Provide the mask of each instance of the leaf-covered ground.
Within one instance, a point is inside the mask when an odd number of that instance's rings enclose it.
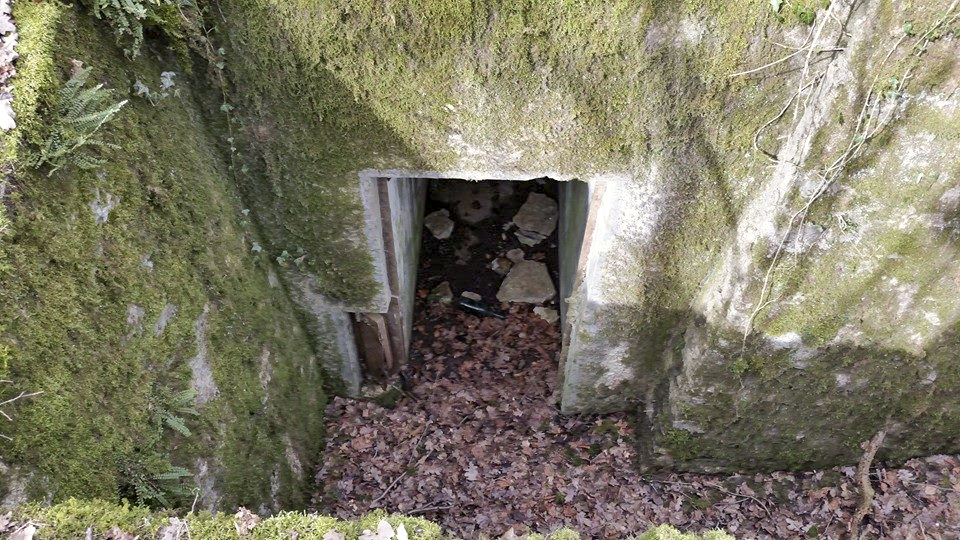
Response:
[[[621,537],[664,522],[685,530],[723,529],[743,538],[844,538],[861,496],[854,466],[799,474],[787,473],[720,476],[689,474],[639,475],[634,469],[633,431],[628,415],[561,417],[551,398],[555,392],[559,330],[523,307],[513,306],[507,320],[480,318],[420,299],[407,394],[390,410],[369,402],[337,398],[327,408],[328,436],[324,462],[316,477],[320,491],[314,497],[318,509],[346,519],[376,508],[428,517],[450,531],[468,538],[480,534],[501,535],[511,527],[546,532],[566,525],[592,537]],[[877,494],[860,530],[866,538],[960,538],[960,459],[955,455],[912,460],[899,469],[876,464],[871,475]]]

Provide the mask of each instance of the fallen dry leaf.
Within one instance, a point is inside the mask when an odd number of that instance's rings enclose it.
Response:
[[[253,529],[260,521],[260,517],[246,509],[247,508],[240,507],[234,516],[234,524],[236,531],[239,536],[244,536],[250,533]]]

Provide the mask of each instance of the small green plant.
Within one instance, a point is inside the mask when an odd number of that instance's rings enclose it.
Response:
[[[152,25],[160,28],[169,34],[179,35],[174,29],[175,13],[177,6],[191,4],[182,0],[93,0],[93,14],[99,19],[104,20],[113,28],[118,44],[128,41],[129,45],[124,48],[124,53],[131,58],[136,58],[139,54],[144,41],[144,31],[145,25]]]
[[[155,386],[147,406],[150,420],[154,428],[154,435],[147,438],[133,456],[119,463],[120,477],[119,496],[146,505],[153,506],[171,507],[177,500],[191,495],[188,483],[181,481],[193,476],[187,468],[172,465],[168,456],[161,448],[166,429],[170,429],[184,436],[192,435],[183,416],[189,415],[194,416],[198,414],[194,406],[195,394],[193,389],[173,393],[162,386]]]
[[[811,26],[815,22],[817,10],[821,8],[828,8],[829,2],[825,0],[770,0],[771,10],[780,22],[787,22],[788,19],[807,26]]]
[[[177,74],[171,71],[165,71],[160,74],[159,86],[159,90],[155,91],[140,80],[135,81],[133,88],[135,95],[146,98],[151,104],[155,106],[162,100],[172,95],[177,98],[181,96],[180,89],[175,88],[174,78]]]
[[[194,406],[196,394],[192,388],[172,395],[162,391],[158,392],[157,396],[149,406],[154,424],[161,433],[165,426],[185,436],[190,436],[191,432],[187,426],[185,420],[181,415],[199,415]]]
[[[122,484],[120,488],[120,494],[122,498],[135,500],[139,504],[155,507],[159,506],[168,508],[173,507],[177,499],[189,497],[192,493],[189,487],[180,480],[192,477],[192,473],[186,468],[172,465],[157,453],[147,459],[127,461],[121,465]]]
[[[51,122],[49,135],[40,150],[27,156],[27,163],[37,169],[46,165],[51,167],[48,176],[71,163],[81,169],[91,169],[102,165],[105,161],[89,154],[86,150],[90,147],[96,147],[116,149],[120,146],[93,138],[97,131],[117,114],[127,101],[112,102],[112,90],[103,88],[102,83],[92,87],[84,87],[90,74],[90,69],[80,67],[60,90],[58,103]]]

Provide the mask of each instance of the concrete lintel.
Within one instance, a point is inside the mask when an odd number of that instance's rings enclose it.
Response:
[[[632,175],[625,173],[599,173],[575,174],[556,171],[483,170],[462,170],[436,171],[401,169],[364,169],[359,172],[360,180],[383,178],[416,178],[439,179],[492,180],[517,181],[524,181],[547,177],[560,181],[578,180],[588,182],[604,180],[609,181],[621,181],[631,179]]]

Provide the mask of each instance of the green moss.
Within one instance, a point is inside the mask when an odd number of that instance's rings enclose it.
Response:
[[[181,518],[188,528],[190,537],[208,540],[230,540],[243,537],[259,540],[284,540],[294,537],[306,540],[321,540],[329,531],[336,531],[349,540],[354,540],[366,531],[376,532],[379,522],[386,520],[395,531],[402,525],[411,540],[437,540],[453,537],[443,531],[440,526],[425,519],[375,511],[365,516],[349,521],[313,514],[285,512],[260,520],[245,537],[239,535],[234,526],[234,518],[225,512],[214,516],[207,512],[191,513]],[[71,499],[52,507],[29,506],[18,510],[13,519],[22,521],[31,520],[37,524],[36,538],[82,538],[90,528],[95,538],[103,536],[115,527],[124,532],[148,538],[156,537],[162,527],[170,526],[176,516],[169,513],[157,513],[141,507],[108,503],[103,501]],[[732,538],[719,530],[701,534],[683,533],[664,525],[645,532],[637,538],[656,540],[726,540]],[[535,533],[525,536],[531,540],[578,540],[581,536],[572,529],[564,528],[545,534]]]
[[[701,534],[691,533],[683,533],[667,525],[662,525],[646,532],[637,537],[637,540],[728,540],[734,538],[723,531],[716,530]]]
[[[702,455],[703,450],[697,436],[689,431],[674,428],[670,428],[665,431],[662,440],[663,444],[674,458],[685,461],[691,460]]]
[[[24,519],[29,519],[42,524],[38,529],[35,537],[39,539],[56,538],[83,538],[90,527],[95,538],[104,535],[114,528],[139,536],[153,537],[166,520],[164,514],[154,514],[146,507],[132,506],[125,502],[121,504],[95,499],[82,500],[71,498],[61,503],[50,507],[35,505],[28,505],[17,510],[17,514]]]
[[[225,503],[259,504],[270,499],[271,477],[277,469],[282,487],[279,501],[291,508],[305,507],[313,468],[323,436],[322,412],[325,399],[312,351],[283,289],[268,286],[269,263],[250,249],[260,236],[240,210],[245,207],[231,182],[228,165],[202,111],[205,83],[195,85],[173,54],[160,48],[129,62],[84,11],[55,3],[18,3],[24,25],[42,14],[57,46],[38,49],[14,80],[17,87],[53,90],[67,78],[73,58],[94,69],[93,77],[122,94],[130,93],[135,81],[156,81],[162,71],[176,71],[179,96],[153,104],[136,96],[104,130],[104,139],[121,144],[121,150],[101,149],[106,163],[100,171],[62,170],[50,177],[19,166],[10,204],[12,228],[0,247],[0,341],[10,353],[8,373],[18,389],[43,391],[42,396],[17,405],[14,424],[0,450],[6,459],[37,471],[38,484],[58,501],[76,494],[111,499],[130,491],[130,470],[158,473],[169,464],[195,469],[198,457],[207,459]],[[158,433],[150,412],[158,391],[177,392],[191,386],[192,363],[200,343],[220,394],[186,422],[193,433],[189,438],[166,429]],[[43,106],[33,115],[23,114],[23,129],[43,130]],[[105,221],[96,222],[90,205],[114,204]],[[159,320],[170,306],[176,311],[160,331]],[[299,468],[288,462],[287,453],[298,456]]]
[[[18,30],[19,42],[17,46],[19,57],[17,61],[13,106],[17,126],[14,130],[0,134],[0,162],[11,163],[16,159],[21,141],[37,143],[43,130],[39,110],[49,106],[57,88],[58,79],[53,60],[52,51],[56,42],[57,30],[61,16],[65,9],[64,5],[54,2],[22,2],[12,7]]]

